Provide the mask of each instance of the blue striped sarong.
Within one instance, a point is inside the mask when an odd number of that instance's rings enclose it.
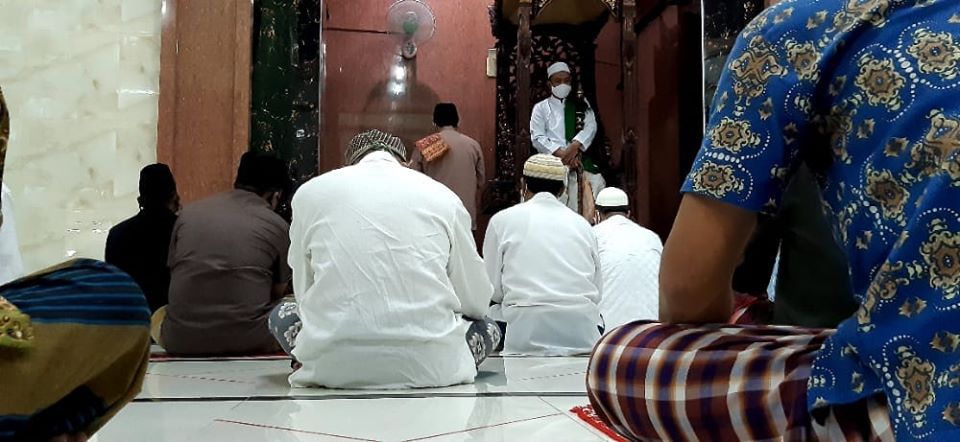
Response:
[[[89,437],[139,392],[148,362],[150,312],[141,290],[129,276],[105,263],[81,258],[0,287],[0,295],[30,317],[33,328],[33,338],[29,348],[23,349],[0,347],[0,440],[45,440],[60,434],[86,433]]]

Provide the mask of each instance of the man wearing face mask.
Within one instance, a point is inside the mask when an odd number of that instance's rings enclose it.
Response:
[[[289,245],[289,226],[276,211],[289,182],[288,168],[283,161],[271,155],[247,152],[241,160],[234,189],[186,206],[175,224],[171,240],[168,260],[171,276],[168,305],[154,313],[151,332],[155,340],[171,354],[193,356],[216,355],[246,355],[279,352],[280,346],[267,329],[268,314],[286,294],[291,275],[287,260]]]
[[[580,155],[589,149],[597,133],[597,123],[594,111],[586,100],[574,96],[573,79],[571,68],[565,62],[557,62],[550,66],[547,73],[551,90],[551,96],[535,105],[531,115],[530,130],[533,145],[539,153],[557,155],[570,170],[567,190],[561,201],[572,209],[580,213],[584,212],[580,206],[579,190],[581,185],[578,179],[580,169],[585,180],[591,185],[594,198],[606,185],[598,167],[590,158]]]

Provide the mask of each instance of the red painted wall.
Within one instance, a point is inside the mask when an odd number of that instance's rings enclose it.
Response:
[[[494,45],[487,10],[490,0],[428,1],[436,15],[437,30],[433,39],[421,47],[415,61],[407,64],[406,75],[410,77],[414,62],[418,86],[407,85],[403,99],[390,94],[395,93],[399,42],[397,36],[387,35],[387,12],[392,0],[335,0],[327,2],[323,34],[326,45],[326,79],[322,112],[321,169],[327,171],[341,166],[343,152],[350,138],[364,128],[394,129],[408,142],[430,133],[433,107],[437,100],[457,103],[461,117],[461,131],[477,140],[485,150],[488,176],[493,176],[494,145],[495,79],[486,77],[486,53]]]
[[[495,79],[486,76],[486,55],[495,43],[491,32],[488,10],[491,0],[429,0],[429,4],[436,14],[437,30],[432,40],[422,45],[414,62],[399,62],[397,37],[387,34],[387,12],[392,0],[333,0],[328,2],[322,31],[326,46],[326,78],[322,111],[321,170],[325,172],[341,166],[343,153],[350,139],[360,131],[371,128],[389,129],[400,135],[411,149],[413,140],[431,133],[432,108],[437,100],[457,103],[461,117],[461,131],[479,141],[484,150],[488,180],[495,175]],[[620,31],[618,23],[610,22],[597,40],[598,103],[608,135],[613,143],[614,157],[619,154],[622,119],[620,108]],[[406,66],[402,98],[393,94],[401,83],[395,77],[401,70],[398,65]],[[481,219],[477,240],[482,240],[487,219]],[[410,84],[409,77],[415,68],[417,85]]]

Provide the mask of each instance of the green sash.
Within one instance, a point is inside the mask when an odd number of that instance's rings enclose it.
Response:
[[[565,124],[565,136],[567,144],[571,143],[578,132],[577,127],[577,107],[574,102],[574,100],[568,99],[565,102],[564,112]],[[599,168],[592,159],[585,155],[583,155],[581,160],[584,171],[589,173],[596,174],[600,172]]]

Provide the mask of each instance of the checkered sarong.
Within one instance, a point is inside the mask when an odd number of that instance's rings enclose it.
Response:
[[[719,441],[894,440],[885,400],[881,397],[862,403],[826,409],[814,421],[806,406],[807,382],[815,355],[834,330],[813,330],[788,327],[723,326],[695,327],[638,322],[617,329],[603,337],[594,349],[587,378],[590,401],[599,417],[617,432],[632,440],[655,441],[679,441],[688,440]]]

